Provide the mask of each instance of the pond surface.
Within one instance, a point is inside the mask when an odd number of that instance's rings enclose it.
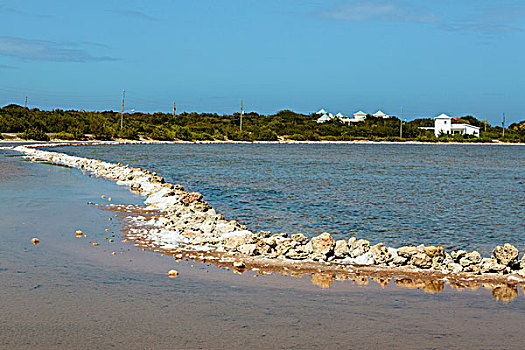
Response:
[[[183,184],[187,190],[202,192],[207,201],[226,217],[239,220],[253,230],[269,230],[273,232],[304,233],[311,236],[326,231],[341,239],[353,235],[394,246],[410,244],[437,244],[449,249],[461,248],[480,251],[484,256],[489,256],[494,246],[508,242],[525,250],[525,147],[492,145],[336,144],[171,144],[167,145],[129,145],[66,147],[55,149],[61,152],[127,164],[156,171],[170,182]]]

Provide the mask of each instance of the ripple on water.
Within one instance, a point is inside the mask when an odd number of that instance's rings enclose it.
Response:
[[[525,178],[525,149],[520,146],[427,145],[299,144],[288,145],[266,144],[241,145],[227,144],[176,144],[172,145],[124,145],[86,146],[55,149],[60,152],[124,163],[156,171],[170,181],[183,184],[187,189],[202,192],[209,202],[227,217],[238,219],[254,230],[268,229],[274,232],[302,232],[308,235],[314,235],[324,231],[334,233],[337,238],[347,238],[352,235],[395,246],[407,244],[438,244],[448,247],[476,249],[488,256],[492,247],[507,241],[523,249],[523,239],[525,235],[525,189],[522,185]]]

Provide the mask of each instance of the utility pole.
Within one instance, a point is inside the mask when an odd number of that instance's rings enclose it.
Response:
[[[401,111],[400,124],[400,138],[402,138],[402,134],[403,118],[403,107],[401,107]]]
[[[27,108],[28,97],[26,95],[25,98],[25,108]]]
[[[485,117],[484,130],[486,133],[487,121],[487,114],[485,111]]]
[[[125,94],[125,89],[123,89],[122,98],[122,104],[121,113],[120,126],[121,131],[123,127],[123,118],[124,110]]]
[[[242,127],[243,123],[242,125],[244,111],[243,106],[243,101],[241,98],[241,106],[240,121],[240,131],[242,131]]]
[[[503,112],[502,128],[503,130],[502,137],[506,136],[505,135],[505,112]]]
[[[175,119],[176,111],[176,105],[174,101],[173,106],[173,116]]]

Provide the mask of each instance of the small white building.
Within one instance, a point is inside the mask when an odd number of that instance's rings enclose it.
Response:
[[[373,115],[374,117],[383,118],[390,118],[390,116],[385,114],[385,113],[380,110],[379,110],[374,114]]]
[[[332,118],[333,120],[333,115],[330,113],[324,113],[324,114],[320,116],[317,120],[317,123],[323,123],[331,120]]]
[[[436,137],[438,137],[442,134],[455,135],[453,134],[468,135],[472,135],[478,137],[480,136],[480,128],[472,125],[463,123],[459,124],[453,124],[451,120],[456,119],[445,114],[441,114],[434,118],[434,127],[420,127],[420,129],[429,130],[433,130]]]
[[[318,114],[322,115],[328,113],[323,109],[322,109],[317,112],[315,113]]]
[[[353,114],[355,120],[363,120],[365,119],[367,114],[366,113],[362,111],[359,111]]]

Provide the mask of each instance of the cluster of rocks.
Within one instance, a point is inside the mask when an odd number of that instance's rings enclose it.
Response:
[[[430,246],[404,246],[396,249],[385,246],[381,243],[371,246],[369,241],[352,237],[348,240],[335,240],[330,234],[325,232],[309,240],[304,234],[295,234],[288,238],[286,234],[278,234],[272,235],[268,232],[259,232],[258,234],[230,237],[223,242],[226,250],[252,256],[260,255],[269,258],[274,258],[296,260],[306,260],[356,265],[374,265],[395,268],[403,267],[412,269],[435,270],[445,273],[453,273],[468,272],[476,274],[494,273],[503,274],[514,273],[525,277],[525,256],[518,260],[519,253],[517,248],[507,243],[503,246],[497,246],[493,251],[491,258],[483,258],[478,251],[469,252],[462,250],[447,252],[442,247]]]
[[[258,257],[268,259],[279,259],[287,261],[311,261],[347,265],[371,265],[392,268],[438,271],[445,273],[464,273],[481,274],[494,273],[503,275],[514,274],[525,278],[525,256],[520,261],[518,249],[507,243],[494,249],[491,258],[483,258],[479,252],[460,250],[447,252],[440,246],[406,246],[395,249],[381,244],[371,245],[369,241],[352,237],[348,240],[336,240],[328,233],[323,233],[311,239],[300,233],[289,235],[284,233],[272,234],[268,231],[252,232],[235,220],[228,220],[222,215],[217,213],[203,198],[202,194],[194,192],[186,192],[182,186],[168,183],[161,177],[154,173],[127,165],[110,163],[92,159],[70,156],[62,153],[50,152],[20,145],[14,149],[36,159],[41,159],[90,171],[98,175],[115,181],[119,184],[128,186],[131,190],[147,197],[145,203],[152,208],[164,212],[162,236],[156,235],[156,242],[159,246],[171,244],[175,241],[174,237],[183,237],[184,242],[197,246],[206,246],[213,250],[227,252],[241,256]]]

